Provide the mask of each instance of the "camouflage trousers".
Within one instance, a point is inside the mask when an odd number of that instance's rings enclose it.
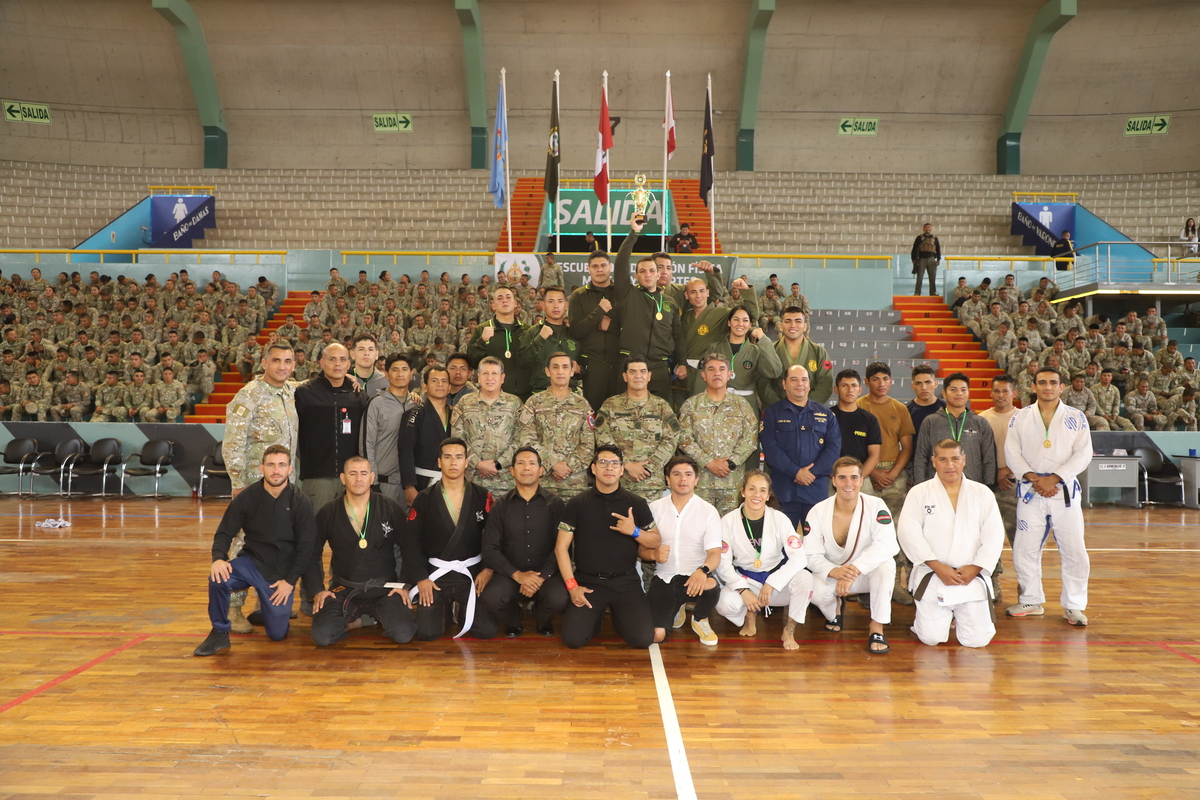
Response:
[[[741,468],[734,470],[725,478],[719,478],[703,467],[696,490],[696,494],[714,506],[721,517],[737,508],[741,501],[740,489],[744,472]]]
[[[165,414],[160,415],[156,407],[143,410],[142,419],[146,422],[175,422],[181,412],[181,407],[177,406],[172,406],[168,408]]]
[[[52,421],[59,422],[64,421],[64,418],[73,422],[83,422],[83,406],[75,403],[74,407],[68,410],[63,410],[63,406],[53,406],[50,410],[50,417]]]
[[[108,413],[94,413],[89,421],[93,422],[125,422],[130,421],[126,407],[111,407]]]
[[[1145,431],[1146,414],[1136,412],[1127,412],[1135,430],[1140,431]],[[1160,431],[1165,429],[1167,425],[1167,419],[1166,415],[1159,413],[1152,422],[1155,430]]]
[[[47,421],[47,408],[32,402],[16,403],[12,409],[11,421],[16,422],[22,421],[23,417],[27,415],[36,417],[37,421],[42,422]]]
[[[1092,431],[1109,431],[1110,429],[1109,423],[1103,417],[1095,415],[1087,415],[1087,421]]]

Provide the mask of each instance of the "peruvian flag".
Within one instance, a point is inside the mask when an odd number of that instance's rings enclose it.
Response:
[[[608,152],[613,146],[612,132],[610,122],[607,95],[607,86],[602,87],[600,115],[598,134],[598,144],[593,185],[595,193],[600,202],[607,205],[609,201],[609,193]]]
[[[673,99],[670,81],[670,74],[668,71],[667,76],[667,87],[666,108],[664,126],[666,129],[666,156],[669,161],[671,159],[676,148],[676,128],[673,110]]]

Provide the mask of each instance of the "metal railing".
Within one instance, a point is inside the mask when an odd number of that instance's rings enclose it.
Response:
[[[823,254],[758,254],[726,253],[713,255],[732,256],[736,258],[739,270],[750,266],[761,269],[763,261],[787,261],[787,268],[797,268],[793,261],[813,262],[820,261],[820,269],[830,268],[830,261],[853,262],[853,269],[891,269],[892,257],[885,255]],[[803,264],[804,267],[812,268],[813,264]],[[751,265],[751,259],[755,262]]]
[[[1195,258],[1190,244],[1177,241],[1099,241],[1076,248],[1073,269],[1058,273],[1060,289],[1071,289],[1095,283],[1152,283],[1170,287],[1190,279],[1183,276],[1192,264],[1200,268],[1200,258]],[[1165,248],[1165,256],[1155,256],[1151,248]],[[1135,254],[1130,253],[1131,249],[1141,250]]]
[[[1051,198],[1049,202],[1056,203],[1061,202],[1076,203],[1079,193],[1075,192],[1026,192],[1012,191],[1013,202],[1017,203],[1024,202],[1043,202],[1037,198]],[[1061,201],[1057,198],[1069,198]]]
[[[1048,262],[1054,261],[1053,257],[1043,256],[944,256],[945,270],[953,268],[982,270],[995,269],[1005,269],[1011,271],[1018,269],[1017,264],[1032,264],[1037,265],[1032,269],[1044,269]],[[967,266],[974,263],[974,267]]]
[[[150,195],[214,195],[216,186],[183,185],[151,185],[147,187]]]
[[[426,265],[432,265],[432,258],[445,258],[452,259],[456,258],[459,265],[464,265],[463,258],[484,258],[491,259],[495,254],[491,251],[404,251],[382,250],[341,250],[342,264],[348,264],[347,257],[364,257],[364,265],[370,265],[372,257],[379,258],[391,258],[391,265],[396,266],[400,257],[424,257]]]
[[[179,263],[217,263],[210,259],[206,262],[200,260],[206,256],[228,256],[230,265],[234,263],[234,257],[241,255],[256,255],[255,264],[261,264],[263,256],[280,256],[280,264],[287,253],[287,250],[184,249],[141,249],[137,250],[117,249],[22,248],[0,248],[0,254],[33,254],[35,263],[41,263],[41,256],[51,254],[67,254],[65,262],[56,261],[51,263],[97,263],[93,261],[72,261],[72,255],[94,257],[99,255],[101,263],[130,263],[122,262],[105,261],[105,256],[132,256],[132,263],[139,263],[139,256],[150,255],[165,255],[165,263],[171,263],[172,256]],[[194,257],[194,261],[187,260]]]

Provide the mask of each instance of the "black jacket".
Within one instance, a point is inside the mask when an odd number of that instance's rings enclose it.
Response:
[[[239,531],[245,531],[245,543],[241,554],[250,557],[268,583],[283,579],[294,586],[308,566],[315,545],[316,531],[315,517],[311,501],[289,482],[278,498],[272,498],[261,480],[248,487],[232,500],[226,509],[216,531],[211,553],[213,561],[227,559],[230,545]]]
[[[301,384],[295,391],[295,403],[299,421],[299,454],[301,479],[338,477],[346,458],[361,454],[358,447],[362,420],[368,399],[363,392],[354,390],[354,383],[348,376],[340,387],[334,388],[322,373]]]

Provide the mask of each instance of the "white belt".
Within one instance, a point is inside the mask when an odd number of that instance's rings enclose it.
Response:
[[[699,369],[700,359],[685,359],[688,366],[694,369]]]
[[[460,638],[470,630],[473,624],[476,601],[476,594],[474,586],[474,578],[469,571],[469,567],[481,563],[481,554],[469,559],[454,561],[447,561],[435,558],[430,558],[429,563],[437,568],[427,579],[435,582],[439,578],[451,572],[457,572],[467,577],[469,584],[468,602],[462,629],[453,639]],[[415,586],[410,592],[410,601],[418,596],[419,590]]]
[[[431,482],[431,485],[440,481],[442,477],[442,473],[437,470],[431,470],[419,467],[415,467],[415,471],[417,475],[430,478]]]
[[[747,397],[754,396],[755,392],[754,390],[741,390],[730,387],[729,386],[728,390],[736,395],[743,397]]]

